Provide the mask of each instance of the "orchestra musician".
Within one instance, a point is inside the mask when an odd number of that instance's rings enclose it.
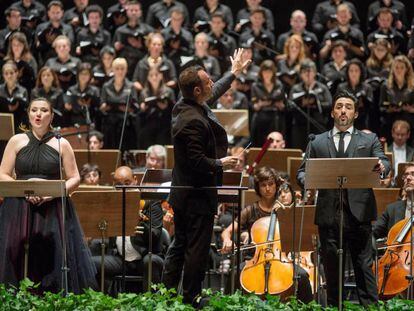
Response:
[[[244,208],[241,213],[240,220],[240,225],[243,231],[247,231],[248,235],[244,235],[246,241],[251,239],[251,228],[255,221],[263,217],[270,216],[271,212],[274,208],[283,208],[287,205],[291,204],[293,199],[292,193],[288,196],[284,190],[286,187],[282,187],[283,181],[277,172],[272,168],[266,167],[262,167],[254,174],[254,188],[256,193],[259,197],[258,201]],[[299,276],[298,285],[298,299],[306,303],[312,301],[312,292],[309,280],[309,276],[306,271],[299,267],[297,267]],[[236,231],[239,225],[235,220],[233,227],[231,223],[222,233],[223,246],[222,251],[224,254],[232,251],[232,243],[233,230]],[[276,219],[276,230],[278,230],[278,223]],[[246,263],[242,263],[243,268]],[[275,242],[280,244],[280,241]]]

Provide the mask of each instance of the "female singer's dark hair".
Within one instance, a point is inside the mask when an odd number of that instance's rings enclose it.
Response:
[[[355,58],[352,58],[348,63],[346,69],[346,78],[349,84],[349,74],[350,66],[353,65],[357,65],[360,69],[361,74],[360,77],[360,85],[366,78],[366,70],[364,65],[359,59]]]
[[[261,197],[260,190],[260,182],[268,181],[273,179],[276,185],[276,191],[275,196],[277,195],[279,187],[282,183],[283,181],[280,177],[279,173],[273,168],[268,167],[264,166],[265,167],[261,167],[255,172],[254,177],[254,189],[256,193],[259,197]]]
[[[347,91],[340,91],[336,93],[332,102],[332,111],[334,108],[336,103],[339,98],[347,98],[352,100],[354,104],[355,111],[359,110],[358,109],[358,99],[351,93]]]
[[[179,85],[183,98],[187,98],[192,99],[194,98],[194,88],[200,86],[201,86],[202,82],[198,74],[199,71],[204,70],[201,66],[196,65],[187,68],[182,71],[179,76]]]

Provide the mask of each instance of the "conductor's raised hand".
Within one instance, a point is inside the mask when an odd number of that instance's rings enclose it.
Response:
[[[230,56],[231,63],[232,65],[231,69],[231,73],[235,75],[236,77],[241,74],[244,69],[249,66],[249,65],[252,61],[251,59],[245,60],[243,61],[242,57],[243,51],[245,49],[241,48],[235,50],[233,56],[234,57]]]

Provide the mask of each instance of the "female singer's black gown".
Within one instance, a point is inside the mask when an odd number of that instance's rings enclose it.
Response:
[[[39,292],[48,291],[57,292],[61,290],[62,247],[61,198],[56,198],[39,206],[31,205],[23,198],[6,198],[0,208],[0,282],[17,286],[24,276],[24,242],[29,236],[29,254],[28,277],[36,283],[40,283]],[[67,198],[66,211],[66,228],[68,276],[69,292],[82,293],[85,287],[97,288],[95,277],[96,270],[91,260],[91,254],[83,240],[83,233],[72,202]],[[49,133],[40,141],[36,139],[32,132],[28,132],[29,143],[19,151],[16,157],[15,168],[17,179],[24,180],[31,178],[59,179],[59,155],[57,151],[46,143],[53,135]]]

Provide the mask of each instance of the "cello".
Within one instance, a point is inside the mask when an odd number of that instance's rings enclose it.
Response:
[[[257,244],[254,256],[251,260],[248,260],[240,275],[240,282],[243,289],[247,292],[259,295],[267,294],[276,295],[280,295],[286,297],[293,293],[293,276],[294,272],[292,263],[286,262],[282,259],[280,248],[280,236],[277,227],[277,219],[276,210],[273,209],[270,216],[263,217],[255,221],[251,229],[251,235],[253,243]]]
[[[410,283],[407,277],[410,273],[410,262],[412,259],[412,255],[410,254],[411,228],[413,222],[409,217],[396,223],[390,230],[388,234],[387,244],[387,248],[385,253],[378,262],[378,293],[381,299],[389,299],[405,291],[410,285]],[[373,267],[375,273],[375,263]]]

